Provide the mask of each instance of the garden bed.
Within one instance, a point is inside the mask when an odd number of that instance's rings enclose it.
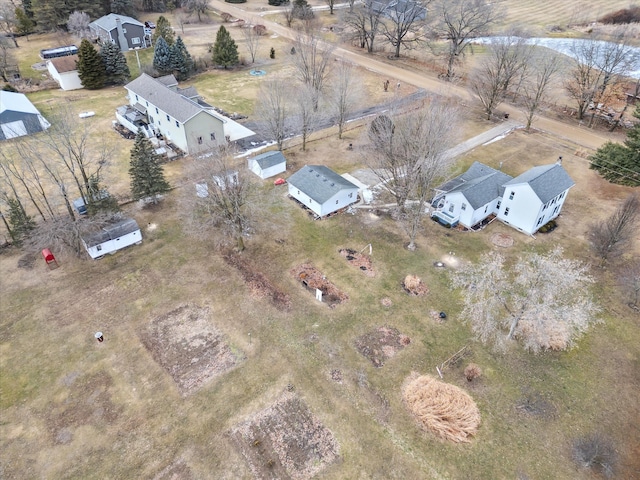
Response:
[[[344,249],[339,250],[340,255],[346,259],[350,265],[356,267],[363,272],[366,276],[371,277],[375,277],[375,272],[372,264],[371,257],[358,252],[349,248]]]
[[[348,295],[340,290],[333,284],[318,270],[310,264],[303,264],[291,270],[291,274],[302,283],[305,288],[315,294],[316,289],[322,291],[322,301],[328,304],[332,308],[339,304],[344,302],[349,299]]]
[[[383,366],[385,361],[395,356],[401,350],[411,342],[409,337],[400,333],[395,327],[381,326],[375,330],[359,337],[355,340],[355,345],[358,351],[372,362],[374,367],[379,368]]]

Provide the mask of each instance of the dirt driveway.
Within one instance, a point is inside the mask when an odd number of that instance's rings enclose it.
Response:
[[[387,64],[365,54],[352,51],[339,47],[334,49],[334,53],[338,57],[351,62],[376,73],[392,78],[401,83],[405,83],[447,96],[455,96],[460,98],[462,102],[473,102],[474,98],[466,88],[444,82],[437,79],[428,77],[420,73],[406,70],[402,68]],[[591,149],[597,149],[608,140],[614,139],[615,137],[583,127],[572,126],[557,120],[540,116],[534,123],[535,128],[548,132],[561,138],[567,139],[581,146]],[[239,8],[218,0],[211,0],[210,5],[215,9],[222,12],[226,12],[238,18],[247,17],[251,14]],[[277,23],[263,18],[262,22],[270,31],[286,38],[292,39],[297,35],[295,31]],[[520,110],[507,104],[502,104],[501,110],[510,114],[511,119],[524,124],[524,116]]]

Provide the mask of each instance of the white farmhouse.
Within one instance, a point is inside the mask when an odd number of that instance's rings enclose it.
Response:
[[[286,171],[286,160],[281,151],[269,151],[252,158],[248,159],[248,168],[262,179],[266,179]]]
[[[504,184],[504,190],[502,202],[496,217],[503,222],[523,232],[531,235],[548,222],[554,219],[559,215],[569,190],[575,184],[560,163],[535,167]]]
[[[358,187],[327,167],[319,165],[306,165],[287,179],[289,195],[311,210],[319,217],[323,217],[354,203],[358,200]]]
[[[476,227],[493,215],[499,220],[531,236],[541,227],[560,214],[567,192],[575,184],[560,163],[535,167],[515,178],[476,161],[466,172],[437,188],[432,205],[435,209],[431,215],[441,223],[452,226],[459,224],[470,229]]]
[[[84,236],[83,241],[85,248],[92,259],[100,258],[106,254],[111,254],[121,249],[131,245],[141,243],[142,239],[141,232],[137,223],[134,219],[127,218],[115,222],[102,228],[101,230]]]

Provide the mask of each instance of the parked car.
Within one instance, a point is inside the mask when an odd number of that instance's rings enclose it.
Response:
[[[156,28],[156,24],[153,22],[145,22],[145,27],[149,28],[154,29]]]

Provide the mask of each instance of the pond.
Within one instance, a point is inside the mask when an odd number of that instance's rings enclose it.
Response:
[[[583,45],[593,40],[582,39],[560,38],[550,38],[536,37],[527,39],[527,43],[551,49],[558,52],[573,58],[578,58],[574,52],[579,51]],[[640,47],[624,46],[625,52],[630,57],[635,59],[634,65],[628,75],[633,78],[640,79]],[[482,37],[474,40],[474,43],[486,44],[490,43],[495,39],[500,39],[505,37]],[[611,42],[601,41],[595,41],[599,51],[605,51],[607,46],[611,45]]]

